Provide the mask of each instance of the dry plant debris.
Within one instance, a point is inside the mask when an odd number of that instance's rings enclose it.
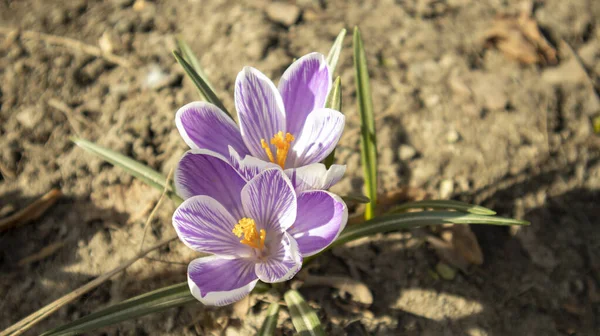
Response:
[[[48,210],[51,206],[55,204],[62,195],[62,192],[58,189],[53,189],[40,198],[21,210],[12,215],[2,219],[0,219],[0,232],[26,224],[38,218]]]
[[[492,26],[484,35],[484,47],[495,47],[501,51],[508,57],[524,64],[533,64],[552,65],[557,64],[557,53],[555,49],[544,37],[541,32],[535,19],[531,15],[531,10],[526,7],[518,16],[500,15],[494,21]]]

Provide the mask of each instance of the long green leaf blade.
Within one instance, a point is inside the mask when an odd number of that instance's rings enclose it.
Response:
[[[338,76],[334,82],[326,100],[325,105],[326,108],[330,108],[341,112],[342,110],[341,82],[341,78]],[[323,162],[328,169],[334,162],[335,158],[335,147],[334,149]]]
[[[215,105],[225,112],[227,115],[233,119],[230,113],[229,113],[215,93],[204,79],[196,72],[191,64],[187,62],[179,52],[180,51],[173,51],[173,54],[179,64],[183,67],[185,71],[201,93],[205,97],[207,101]]]
[[[73,322],[54,329],[42,334],[42,336],[58,336],[75,335],[92,331],[93,330],[152,313],[163,311],[170,308],[180,306],[192,302],[197,301],[191,294],[187,282],[163,288],[138,296],[88,315]]]
[[[341,196],[342,200],[347,203],[356,203],[365,204],[370,202],[370,199],[367,197],[363,195],[344,195],[346,196]]]
[[[267,316],[264,321],[257,335],[258,336],[273,336],[276,330],[278,317],[279,316],[280,306],[278,303],[274,302],[270,304],[270,305],[267,311]]]
[[[317,315],[313,309],[307,304],[302,296],[295,290],[289,290],[284,295],[284,299],[288,307],[292,322],[299,336],[326,336]]]
[[[122,154],[101,146],[89,141],[79,138],[73,138],[72,141],[80,147],[114,165],[123,169],[130,174],[151,186],[160,190],[164,190],[167,178],[155,170],[138,162],[131,158]],[[171,186],[167,191],[167,195],[178,204],[184,201],[176,194]]]
[[[79,334],[115,324],[127,320],[132,319],[171,308],[198,301],[192,296],[187,282],[183,282],[178,284],[166,287],[131,298],[88,315],[70,323],[61,326],[46,332],[41,336],[57,336],[74,335]],[[263,293],[270,289],[269,285],[259,281],[253,290],[253,293]]]
[[[529,222],[521,220],[492,216],[452,211],[424,211],[417,212],[387,215],[376,217],[359,225],[350,226],[345,228],[337,239],[329,246],[331,247],[343,244],[347,242],[378,233],[383,233],[405,229],[409,229],[428,225],[457,224],[480,224],[503,225],[529,225]]]
[[[331,74],[333,75],[339,59],[341,52],[344,38],[346,34],[346,29],[342,29],[336,38],[331,48],[327,57],[327,62],[328,62]]]
[[[375,211],[377,200],[377,151],[375,125],[373,114],[372,98],[370,88],[366,57],[359,29],[355,26],[353,40],[354,56],[355,76],[358,108],[361,120],[361,162],[363,167],[366,195],[372,201],[367,205],[365,213],[365,219],[369,220],[375,215]]]
[[[474,205],[467,203],[459,201],[451,200],[423,200],[425,201],[420,201],[405,203],[397,206],[390,210],[389,213],[394,213],[403,212],[409,209],[424,209],[428,208],[435,209],[450,209],[465,212],[476,214],[485,215],[494,215],[497,213],[492,210],[478,205]]]
[[[199,75],[212,91],[214,91],[214,86],[210,82],[206,74],[201,66],[199,61],[187,43],[179,36],[176,40],[178,50],[185,60],[191,65],[198,75]],[[208,99],[201,93],[204,100]]]

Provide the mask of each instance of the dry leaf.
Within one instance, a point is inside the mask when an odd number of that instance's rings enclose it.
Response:
[[[444,226],[441,235],[442,239],[428,234],[426,239],[434,249],[440,258],[453,266],[465,271],[470,264],[481,265],[483,262],[483,254],[479,245],[476,237],[471,230],[469,225],[448,224]]]
[[[479,245],[476,237],[473,233],[469,225],[453,225],[448,229],[442,235],[446,241],[450,243],[458,253],[464,257],[469,263],[477,265],[483,264],[483,254]]]
[[[488,47],[493,46],[504,52],[505,55],[524,64],[547,64],[552,65],[557,63],[557,52],[543,36],[540,31],[537,22],[531,16],[530,8],[526,6],[519,16],[500,16],[495,19],[492,28],[484,34],[484,45]]]
[[[427,242],[433,247],[436,253],[440,259],[464,271],[466,271],[470,263],[449,243],[432,235],[428,235],[426,238]]]
[[[323,276],[309,275],[304,281],[303,286],[326,286],[338,289],[341,295],[345,297],[351,296],[351,301],[364,306],[370,306],[373,302],[373,297],[371,292],[367,286],[363,283],[346,277],[328,276]]]
[[[38,218],[54,204],[55,204],[62,195],[62,192],[58,189],[53,189],[23,209],[8,217],[0,219],[0,232],[28,223]]]

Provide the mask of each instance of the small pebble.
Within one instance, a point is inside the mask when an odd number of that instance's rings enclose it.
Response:
[[[446,199],[450,198],[454,191],[454,182],[451,180],[448,179],[441,181],[439,191],[441,200],[442,199]]]
[[[292,4],[278,2],[274,2],[267,6],[266,11],[268,18],[287,27],[291,26],[297,22],[300,16],[301,12],[300,8]]]
[[[401,161],[407,161],[415,157],[417,153],[416,149],[409,145],[403,144],[399,146],[398,152],[398,156]]]
[[[446,138],[448,143],[452,144],[458,142],[460,139],[461,138],[459,133],[456,130],[452,130],[447,133],[447,137]]]

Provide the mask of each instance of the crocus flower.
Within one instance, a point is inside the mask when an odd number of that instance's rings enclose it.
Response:
[[[312,53],[302,57],[293,63],[284,73],[277,89],[270,79],[255,68],[246,67],[238,74],[235,85],[235,104],[239,117],[240,127],[215,105],[204,102],[189,103],[178,110],[176,118],[176,125],[185,142],[193,149],[207,149],[229,158],[241,160],[249,155],[277,165],[284,169],[289,176],[295,175],[299,180],[317,182],[331,186],[342,178],[346,166],[333,166],[328,172],[324,166],[315,166],[305,169],[293,170],[320,162],[328,156],[336,146],[344,128],[345,118],[340,112],[323,107],[331,85],[331,77],[328,65],[324,56],[318,53]],[[312,185],[311,189],[323,189]],[[240,165],[232,160],[234,166]]]
[[[335,240],[346,223],[348,215],[347,207],[339,197],[326,191],[315,190],[296,193],[287,175],[279,168],[266,168],[247,180],[226,161],[208,151],[187,152],[176,169],[175,180],[178,193],[186,199],[173,214],[173,224],[180,239],[189,247],[199,252],[208,253],[213,255],[193,260],[188,266],[188,282],[192,295],[204,304],[222,306],[237,301],[252,291],[258,280],[269,283],[280,282],[291,279],[301,268],[303,257],[316,254]]]

